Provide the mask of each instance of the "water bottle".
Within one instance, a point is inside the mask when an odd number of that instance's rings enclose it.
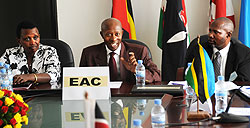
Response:
[[[154,105],[151,111],[151,118],[152,124],[152,128],[165,128],[165,110],[161,104],[161,99],[155,99],[154,101]]]
[[[187,65],[187,67],[185,71],[185,76],[186,76],[188,71],[192,64],[190,61]]]
[[[7,74],[11,74],[11,72],[10,65],[8,64],[4,64],[4,68],[6,69]]]
[[[216,113],[217,115],[223,112],[225,112],[227,105],[227,91],[225,86],[224,77],[225,76],[218,76],[218,80],[215,84],[215,97],[216,103],[215,107]]]
[[[187,86],[185,89],[186,95],[186,103],[187,107],[190,107],[191,102],[192,103],[194,96],[195,93],[192,87],[191,86]],[[185,71],[185,76],[186,76],[188,71],[190,68],[192,64],[193,63],[189,62]]]
[[[6,70],[9,80],[9,87],[10,85],[9,90],[12,90],[13,82],[13,77],[14,77],[12,73],[12,71],[9,64],[5,64],[4,66]]]
[[[133,128],[142,128],[141,125],[141,120],[139,119],[134,119],[133,122]]]
[[[136,85],[145,85],[145,68],[143,64],[142,65],[143,61],[142,60],[138,60],[138,65],[136,67]]]
[[[0,69],[4,68],[4,63],[2,62],[0,62]]]
[[[185,89],[186,91],[187,98],[188,97],[192,97],[194,95],[194,91],[192,87],[190,86],[189,86]],[[185,76],[186,76],[188,71],[192,64],[191,61],[189,64],[188,62],[188,66],[185,71]]]
[[[1,71],[1,77],[2,79],[1,88],[4,89],[8,90],[9,83],[9,79],[5,68],[2,68]]]
[[[137,102],[137,106],[139,111],[139,115],[142,116],[144,115],[144,111],[146,106],[146,99],[138,99]]]
[[[0,71],[0,86],[2,90],[3,88],[2,89],[3,80],[4,76],[6,72],[6,69],[5,68],[1,68]]]

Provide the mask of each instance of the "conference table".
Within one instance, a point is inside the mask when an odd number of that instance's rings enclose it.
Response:
[[[133,119],[141,119],[143,128],[151,128],[151,119],[150,115],[151,109],[154,104],[154,99],[162,99],[162,104],[166,110],[166,127],[172,126],[173,127],[212,127],[221,128],[228,127],[243,128],[250,127],[250,123],[216,123],[215,121],[211,121],[197,122],[197,120],[187,120],[187,113],[189,109],[186,105],[185,95],[181,96],[175,96],[167,94],[161,93],[133,93],[131,92],[133,85],[127,83],[123,83],[119,89],[111,89],[111,97],[107,100],[98,100],[96,101],[110,125],[110,127],[124,127],[127,125],[128,128],[133,128]],[[27,90],[16,90],[15,93],[18,93],[24,96],[29,106],[33,108],[31,110],[29,113],[29,122],[28,126],[23,127],[33,127],[37,128],[41,127],[48,128],[59,128],[63,127],[68,128],[80,128],[84,127],[84,100],[68,101],[62,101],[62,89],[51,89],[51,85],[47,84],[45,85],[40,85],[31,88]],[[242,101],[239,96],[235,96],[231,107],[250,107],[249,102]],[[139,100],[143,100],[141,99],[146,100],[146,106],[144,110],[144,115],[140,115],[140,112],[137,105]],[[156,83],[157,85],[160,83]]]

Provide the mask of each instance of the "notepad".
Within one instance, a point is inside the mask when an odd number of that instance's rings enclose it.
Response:
[[[236,107],[230,107],[229,110],[228,114],[229,113],[237,115],[246,116],[250,116],[250,108]]]

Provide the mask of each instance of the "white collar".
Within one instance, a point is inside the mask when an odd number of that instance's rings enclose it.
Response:
[[[231,44],[231,42],[229,42],[227,46],[224,48],[220,50],[219,51],[214,45],[213,47],[213,51],[214,55],[218,50],[220,53],[222,57],[223,56],[227,55],[228,52]]]
[[[109,53],[114,52],[118,55],[120,55],[121,47],[121,42],[118,47],[115,51],[111,51],[107,46],[105,43],[106,52],[107,50],[107,55],[109,55]]]

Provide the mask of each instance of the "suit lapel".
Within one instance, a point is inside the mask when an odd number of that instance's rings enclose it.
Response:
[[[231,44],[228,52],[226,64],[225,71],[225,80],[228,80],[230,76],[230,73],[234,72],[233,71],[233,64],[235,60],[235,56],[236,57],[233,49],[234,45],[234,44],[231,40]]]
[[[122,57],[126,60],[128,60],[129,56],[128,57],[128,52],[123,42],[121,42],[121,46],[120,57]],[[120,71],[121,79],[125,79],[126,75],[126,71],[127,71],[125,67],[122,63],[123,62],[119,61],[120,63]]]
[[[205,49],[208,54],[210,58],[211,59],[212,59],[213,51],[213,47],[211,45],[210,46],[208,42],[203,42],[205,43],[202,43],[203,48]]]
[[[96,51],[97,53],[97,55],[95,59],[94,57],[97,66],[107,66],[107,53],[106,48],[104,43],[102,43],[100,47],[102,48],[96,49],[95,53]]]

